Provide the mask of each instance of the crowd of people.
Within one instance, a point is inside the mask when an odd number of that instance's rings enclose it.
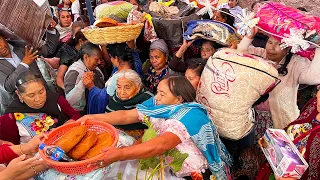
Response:
[[[227,46],[217,41],[199,39],[188,41],[184,38],[179,47],[174,50],[162,39],[156,38],[150,42],[142,38],[122,43],[97,45],[89,42],[81,30],[91,25],[88,16],[82,12],[79,0],[63,0],[57,7],[52,20],[45,34],[45,44],[39,49],[9,41],[0,30],[0,179],[28,179],[32,178],[53,179],[59,177],[72,178],[56,171],[35,155],[42,140],[49,137],[45,134],[52,129],[74,121],[84,122],[91,119],[109,123],[115,126],[123,137],[128,137],[134,140],[126,144],[123,139],[118,141],[126,147],[108,149],[104,152],[104,156],[96,165],[102,168],[110,167],[109,174],[103,179],[112,179],[111,175],[116,163],[130,163],[134,160],[149,158],[160,155],[174,148],[189,155],[178,172],[166,171],[166,179],[194,179],[198,176],[205,180],[214,179],[256,179],[257,174],[261,174],[259,169],[266,161],[258,142],[268,128],[284,129],[290,137],[296,138],[320,125],[320,49],[317,47],[312,61],[290,51],[290,47],[282,48],[281,40],[254,27],[251,34],[241,37],[241,41],[234,41]],[[208,60],[217,52],[230,47],[236,51],[261,57],[271,62],[278,72],[281,82],[270,92],[262,97],[253,105],[255,120],[253,127],[240,138],[236,140],[222,136],[212,120],[210,113],[196,98],[201,76]],[[309,165],[307,171],[303,174],[302,179],[320,179],[320,158],[319,147],[320,132],[319,128],[295,144]],[[236,28],[235,24],[242,20],[238,17],[244,12],[238,4],[240,0],[229,0],[217,6],[220,10],[213,13],[212,20],[226,24],[232,28]],[[39,68],[36,61],[40,56],[46,58],[47,63],[55,70],[55,92],[49,89],[43,74]],[[145,121],[152,121],[158,137],[142,143],[141,138],[147,128]],[[142,12],[151,1],[129,1]],[[247,8],[256,13],[262,4],[258,1]],[[133,174],[127,173],[127,179],[134,179]],[[285,180],[290,178],[275,177],[275,179]],[[149,58],[145,58],[144,52],[148,53]],[[145,23],[146,19],[141,17],[141,22]],[[208,17],[203,15],[202,20]],[[299,8],[302,12],[307,10]],[[102,4],[109,1],[101,1]],[[95,178],[90,174],[89,178]]]

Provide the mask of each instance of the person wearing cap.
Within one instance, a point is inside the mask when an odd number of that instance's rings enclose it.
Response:
[[[168,61],[169,54],[169,50],[167,45],[163,39],[159,39],[151,43],[149,56],[150,60],[151,66],[148,70],[144,81],[145,86],[149,89],[149,91],[155,94],[156,92],[157,87],[159,83],[165,76],[169,74],[169,68],[167,63]]]

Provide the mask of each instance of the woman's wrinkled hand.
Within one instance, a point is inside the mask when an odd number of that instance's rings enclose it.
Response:
[[[34,153],[38,152],[39,145],[41,144],[44,139],[48,139],[48,138],[47,134],[43,133],[42,134],[34,136],[26,145],[25,143],[26,151],[29,153],[27,154]]]
[[[187,41],[185,38],[183,41],[183,45],[181,46],[184,46],[188,48],[189,47],[193,44],[195,40]]]
[[[82,80],[82,81],[85,87],[90,90],[91,89],[94,87],[94,81],[93,83],[94,75],[90,74],[93,72],[87,72],[83,75]]]
[[[37,157],[29,158],[31,159],[26,159],[26,155],[22,155],[12,160],[5,169],[6,170],[2,171],[3,175],[5,175],[6,178],[10,179],[14,179],[18,176],[26,172],[32,168],[32,167],[37,166],[44,163],[43,162],[43,161],[38,159]]]
[[[237,43],[233,41],[232,40],[230,47],[230,48],[235,49],[237,49]]]
[[[36,60],[39,56],[38,54],[37,56],[38,52],[39,51],[34,51],[33,53],[33,47],[32,47],[29,49],[26,45],[25,50],[25,54],[22,60],[22,62],[28,65],[29,65]]]
[[[81,124],[83,124],[88,120],[93,120],[93,117],[90,115],[86,115],[82,117],[77,120],[77,122],[81,122]]]
[[[54,30],[57,24],[52,18],[50,22],[50,23],[47,29],[52,31],[53,30]]]
[[[122,150],[121,148],[117,148],[113,147],[111,148],[106,148],[102,150],[103,155],[102,159],[99,160],[92,163],[88,165],[89,167],[96,166],[101,168],[109,165],[117,161],[122,160],[121,158],[122,156]]]
[[[259,30],[256,26],[252,28],[251,31],[252,32],[251,35],[246,35],[246,37],[250,39],[254,39],[255,36],[258,32]]]

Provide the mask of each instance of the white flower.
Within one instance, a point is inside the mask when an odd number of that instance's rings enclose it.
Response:
[[[213,10],[215,9],[217,9],[213,6],[219,2],[219,0],[196,0],[197,4],[200,4],[204,6],[203,8],[199,10],[196,14],[199,16],[201,16],[205,14],[206,13],[208,13],[211,19],[213,16]],[[211,1],[213,2],[210,2]]]
[[[237,17],[242,21],[238,23],[236,23],[237,31],[240,35],[245,36],[246,34],[251,35],[252,33],[251,29],[259,22],[260,18],[254,18],[254,13],[249,11],[245,8],[246,9],[242,9],[242,15],[238,14],[237,13]]]
[[[302,50],[307,50],[310,46],[310,44],[304,39],[305,34],[305,30],[303,29],[291,28],[290,31],[290,35],[286,34],[283,35],[286,37],[281,40],[282,44],[281,43],[281,48],[284,49],[288,47],[292,47],[291,50],[292,53],[296,53]]]

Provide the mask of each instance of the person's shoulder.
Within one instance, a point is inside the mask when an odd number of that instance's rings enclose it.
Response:
[[[310,63],[311,65],[311,62],[308,58],[300,56],[301,55],[294,54],[291,59],[289,63],[290,64],[298,65],[299,66],[305,64],[309,65]]]
[[[238,10],[242,10],[243,8],[239,6],[235,6],[234,8]]]
[[[143,92],[145,96],[145,100],[144,101],[149,99],[155,95],[150,92],[150,91],[145,88],[144,87],[144,92]]]

